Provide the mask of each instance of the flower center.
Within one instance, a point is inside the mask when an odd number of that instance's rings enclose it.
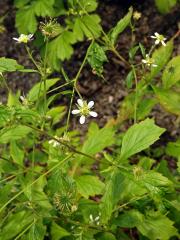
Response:
[[[159,35],[158,38],[159,41],[163,41],[164,40],[164,36],[163,35]]]
[[[27,43],[29,39],[28,38],[26,35],[22,35],[24,36],[20,36],[19,40],[21,41],[19,42]]]
[[[89,108],[86,102],[84,102],[83,107],[80,108],[80,113],[85,116],[89,115]]]

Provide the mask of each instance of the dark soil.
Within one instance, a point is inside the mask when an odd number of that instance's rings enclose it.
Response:
[[[116,116],[122,100],[128,94],[127,89],[125,86],[125,78],[128,72],[123,63],[118,60],[113,54],[109,54],[109,62],[104,65],[104,80],[93,74],[89,66],[84,67],[79,79],[79,90],[86,100],[95,100],[95,111],[98,112],[98,118],[96,120],[101,127],[110,119]],[[153,0],[141,1],[119,1],[106,0],[104,1],[100,1],[98,12],[101,17],[104,30],[107,31],[116,24],[116,22],[126,14],[130,5],[133,5],[135,9],[141,12],[142,16],[136,25],[136,41],[144,44],[147,48],[151,46],[152,40],[150,37],[155,31],[163,34],[169,39],[178,31],[178,22],[180,19],[179,9],[175,8],[171,13],[165,16],[160,15],[156,9]],[[0,56],[3,56],[17,59],[19,63],[29,67],[32,66],[22,45],[17,44],[11,39],[17,35],[14,25],[15,25],[14,15],[15,17],[15,11],[13,7],[12,1],[5,0],[0,2],[0,14],[1,16],[7,13],[7,15],[4,22],[6,30],[5,32],[0,34]],[[177,117],[164,111],[161,107],[157,106],[153,111],[152,115],[155,119],[157,124],[167,129],[167,134],[165,135],[164,142],[170,139],[176,139],[180,134],[180,128],[177,121]],[[13,73],[8,76],[8,84],[15,93],[19,88],[22,93],[26,93],[34,83],[38,81],[37,75],[33,74],[23,74]],[[70,61],[66,63],[64,67],[71,77],[75,76],[84,57],[88,45],[87,41],[86,43],[77,44],[75,47],[75,53]],[[128,29],[120,36],[117,47],[118,50],[126,59],[128,54],[128,50],[131,43],[131,33]],[[87,130],[87,124],[82,126],[78,123],[78,118],[74,117],[72,119],[72,128],[80,129],[81,133]],[[175,46],[174,55],[180,54],[180,40],[176,39]],[[1,96],[0,101],[5,101],[5,90],[1,87],[0,92]],[[60,100],[59,104],[69,103],[69,99],[67,97]]]

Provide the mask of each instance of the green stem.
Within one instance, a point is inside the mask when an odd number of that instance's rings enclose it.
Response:
[[[86,54],[80,67],[74,79],[73,91],[72,92],[70,104],[68,114],[67,120],[65,133],[67,133],[69,126],[71,112],[73,100],[74,99],[75,89],[76,91],[81,99],[82,99],[82,97],[77,87],[77,82],[81,73],[82,70],[85,65],[89,52],[90,49],[94,41],[93,39],[87,50]]]
[[[134,110],[134,125],[137,121],[137,105],[138,91],[138,85],[136,71],[134,66],[132,64],[131,68],[132,66],[132,69],[135,81],[135,95]]]

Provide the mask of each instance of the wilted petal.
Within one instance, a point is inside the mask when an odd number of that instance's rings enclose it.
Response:
[[[98,115],[96,112],[92,111],[90,111],[89,114],[90,115],[93,117],[97,117]]]
[[[79,106],[82,107],[83,107],[84,103],[83,103],[82,99],[78,99],[77,101]]]
[[[84,124],[85,122],[85,116],[83,114],[80,118],[79,122],[81,123],[79,124]]]
[[[88,108],[92,108],[94,105],[94,101],[90,101],[88,104]]]
[[[73,110],[72,113],[72,114],[76,114],[80,113],[80,110],[76,109],[77,110]]]

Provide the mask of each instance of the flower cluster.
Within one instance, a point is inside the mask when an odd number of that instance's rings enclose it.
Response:
[[[81,115],[79,122],[81,123],[79,124],[84,124],[87,116],[97,117],[99,115],[96,112],[92,111],[91,110],[91,109],[94,105],[94,101],[91,101],[88,103],[85,101],[81,99],[78,99],[77,102],[78,103],[77,105],[78,109],[73,110],[72,113],[73,114],[80,114],[80,117]]]

